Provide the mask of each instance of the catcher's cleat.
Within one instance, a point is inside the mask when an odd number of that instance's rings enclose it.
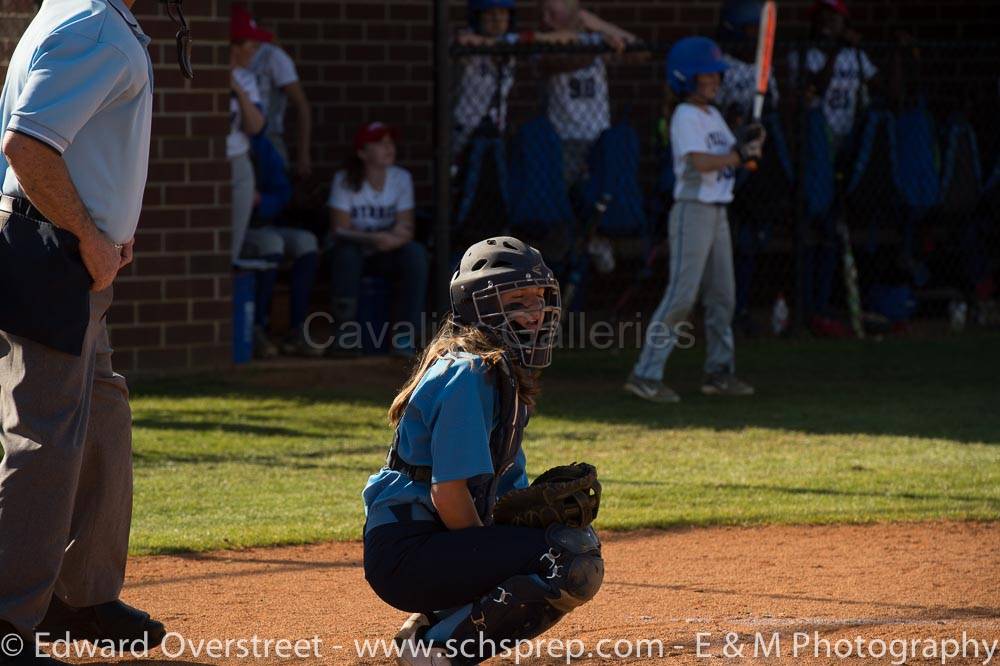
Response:
[[[676,403],[680,401],[679,395],[660,381],[642,378],[633,373],[629,376],[623,388],[628,392],[638,397],[648,401],[664,404],[667,403]]]
[[[79,608],[72,607],[53,595],[46,615],[35,631],[41,633],[47,633],[51,636],[62,638],[68,633],[71,640],[85,640],[100,646],[108,645],[120,651],[124,643],[149,650],[157,648],[166,636],[164,624],[150,618],[150,614],[117,601],[110,602],[94,606]]]
[[[446,650],[440,647],[436,647],[424,641],[423,637],[431,623],[426,615],[419,613],[414,613],[406,620],[393,640],[398,649],[397,664],[405,666],[450,666],[451,662],[446,655]]]
[[[731,374],[720,374],[709,374],[703,382],[701,389],[703,394],[713,396],[749,396],[754,394],[754,388]]]
[[[419,613],[414,613],[406,620],[397,633],[394,638],[394,643],[400,646],[408,640],[421,637],[431,625],[429,618],[425,614]]]
[[[431,620],[423,613],[413,613],[404,623],[393,639],[398,651],[397,664],[409,666],[449,666],[451,662],[446,656],[443,648],[435,647],[423,640],[423,636],[431,625]]]

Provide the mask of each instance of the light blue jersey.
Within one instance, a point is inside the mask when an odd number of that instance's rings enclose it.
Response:
[[[95,224],[118,244],[132,238],[140,215],[148,167],[152,105],[152,67],[147,48],[150,41],[122,0],[46,0],[21,38],[10,62],[0,102],[0,135],[10,129],[42,141],[62,155],[71,178]],[[5,158],[0,154],[0,177],[3,195],[25,197]]]
[[[398,427],[398,454],[409,465],[431,467],[431,483],[413,481],[401,472],[383,469],[370,477],[363,493],[367,519],[366,532],[378,526],[399,521],[403,517],[415,520],[436,521],[436,512],[430,497],[430,484],[465,479],[480,481],[492,477],[493,469],[489,440],[496,423],[500,406],[494,377],[480,357],[465,352],[439,359],[431,366],[417,385]],[[513,489],[528,486],[523,449],[518,454],[513,467],[502,477],[498,490],[498,497]]]

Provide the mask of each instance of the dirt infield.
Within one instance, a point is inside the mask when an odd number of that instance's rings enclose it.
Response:
[[[545,638],[584,641],[588,649],[614,655],[616,639],[661,639],[664,658],[676,663],[707,663],[696,656],[698,632],[711,632],[701,653],[715,655],[709,663],[725,663],[726,632],[737,632],[745,659],[752,656],[758,631],[766,645],[778,633],[769,663],[837,663],[837,639],[851,640],[851,656],[878,654],[878,641],[917,640],[917,658],[909,663],[941,663],[939,658],[924,658],[928,639],[980,639],[980,658],[950,659],[947,663],[982,663],[986,657],[981,641],[1000,639],[1000,523],[921,523],[861,526],[788,527],[695,529],[604,535],[607,576],[597,600],[573,613]],[[270,638],[304,639],[319,635],[323,663],[392,663],[386,659],[358,659],[354,640],[390,638],[405,616],[377,599],[363,580],[360,543],[335,544],[178,556],[143,557],[131,559],[124,598],[161,618],[187,640]],[[189,650],[171,663],[220,663]],[[258,661],[233,658],[222,663],[282,663],[277,657]],[[634,657],[607,662],[630,663],[661,660]],[[801,643],[797,660],[792,653],[796,632]],[[565,659],[544,658],[529,663],[563,663]],[[815,638],[830,639],[831,656],[827,659],[826,646]],[[606,663],[594,656],[573,663]],[[171,653],[180,650],[180,640],[172,638]],[[893,662],[890,652],[880,663]],[[620,643],[619,654],[631,649]],[[634,643],[632,650],[648,648]]]

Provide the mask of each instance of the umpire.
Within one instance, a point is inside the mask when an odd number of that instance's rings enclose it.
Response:
[[[131,11],[134,0],[45,0],[12,55],[0,102],[2,198],[0,202],[0,441],[5,455],[0,463],[0,615],[0,664],[52,664],[56,660],[36,655],[35,642],[69,639],[122,647],[123,641],[141,641],[151,648],[163,641],[164,625],[119,600],[125,573],[132,504],[131,418],[126,380],[113,371],[106,322],[115,275],[129,263],[147,175],[152,107],[152,66],[147,49],[149,42]],[[182,24],[177,53],[189,76],[189,35],[178,7],[168,4],[168,13]]]

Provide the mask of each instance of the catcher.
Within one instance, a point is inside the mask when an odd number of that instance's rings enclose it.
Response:
[[[388,412],[396,433],[384,468],[370,477],[363,494],[366,510],[365,577],[381,600],[412,614],[396,637],[401,664],[475,664],[514,648],[514,640],[533,638],[554,625],[568,612],[595,597],[604,577],[600,542],[590,523],[597,515],[601,490],[593,466],[574,464],[549,470],[528,486],[521,440],[538,391],[536,370],[549,366],[561,311],[559,284],[537,250],[512,237],[487,238],[468,249],[450,283],[452,312],[427,349]]]

